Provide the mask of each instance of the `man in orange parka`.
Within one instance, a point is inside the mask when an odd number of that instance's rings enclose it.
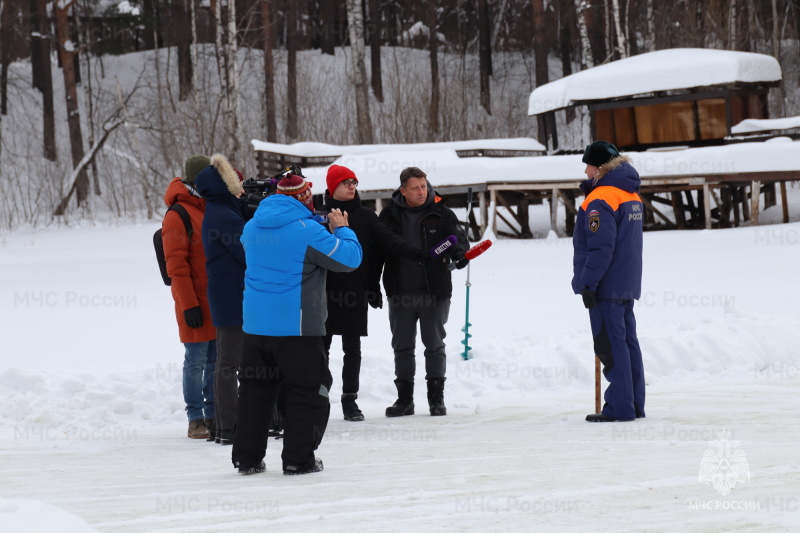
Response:
[[[167,272],[171,280],[171,287],[179,329],[179,337],[185,348],[183,371],[183,391],[189,423],[188,438],[207,439],[212,437],[210,427],[215,415],[214,404],[214,372],[216,360],[216,330],[212,324],[207,294],[207,279],[204,250],[201,235],[205,201],[194,188],[194,181],[198,173],[210,164],[208,156],[196,155],[187,159],[184,170],[185,178],[176,177],[170,183],[164,196],[165,203],[170,207],[179,204],[190,216],[192,231],[190,236],[179,213],[172,209],[167,212],[162,223],[162,235]]]

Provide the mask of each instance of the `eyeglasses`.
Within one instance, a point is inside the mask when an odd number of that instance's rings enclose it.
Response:
[[[352,179],[346,179],[348,180],[344,180],[341,182],[344,186],[349,187],[351,186],[356,187],[358,186],[358,180]]]

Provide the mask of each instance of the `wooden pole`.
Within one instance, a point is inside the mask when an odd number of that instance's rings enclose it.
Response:
[[[595,355],[595,413],[601,413],[601,363],[598,357]]]
[[[756,227],[759,223],[759,204],[760,196],[761,182],[757,180],[753,180],[751,186],[751,207],[750,211],[751,225]]]
[[[787,190],[785,181],[780,181],[780,188],[782,200],[782,208],[783,222],[788,224],[789,220],[788,204],[787,195]]]

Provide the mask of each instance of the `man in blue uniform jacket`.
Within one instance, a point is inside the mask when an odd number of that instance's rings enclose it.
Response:
[[[626,421],[645,417],[645,383],[642,356],[637,337],[633,301],[640,298],[641,290],[643,235],[643,205],[638,193],[641,179],[627,157],[620,155],[615,146],[607,141],[597,141],[586,147],[582,161],[587,165],[585,172],[588,178],[580,186],[586,197],[578,212],[573,240],[574,251],[572,288],[575,294],[580,294],[589,312],[595,352],[604,366],[603,372],[609,383],[604,395],[605,403],[601,412],[586,416],[588,422]]]
[[[279,386],[283,381],[286,391],[286,411],[282,457],[284,475],[304,474],[323,470],[322,462],[314,454],[324,435],[330,413],[329,392],[332,382],[323,344],[327,314],[326,289],[327,271],[344,272],[355,270],[362,262],[362,250],[356,235],[348,226],[348,215],[335,208],[329,215],[330,232],[314,218],[311,185],[300,176],[290,175],[278,182],[277,192],[260,202],[253,218],[245,226],[241,239],[245,252],[246,264],[243,309],[243,329],[246,334],[241,365],[237,427],[233,445],[232,459],[241,474],[263,473],[269,426]]]

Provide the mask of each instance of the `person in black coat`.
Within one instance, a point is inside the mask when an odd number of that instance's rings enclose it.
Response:
[[[245,255],[240,239],[245,223],[240,197],[243,192],[241,174],[233,168],[223,155],[217,154],[211,157],[211,164],[196,177],[196,188],[206,201],[206,213],[202,228],[202,237],[206,258],[206,269],[208,276],[208,295],[213,324],[217,329],[217,363],[215,375],[216,411],[214,434],[216,442],[222,444],[232,444],[236,426],[238,395],[238,371],[241,364],[243,343],[245,336],[242,330],[242,306],[244,285]]]
[[[368,336],[368,306],[378,309],[383,307],[380,285],[383,249],[414,259],[422,252],[389,231],[388,227],[379,222],[377,215],[372,209],[362,206],[357,190],[358,180],[351,169],[333,164],[328,170],[326,181],[327,187],[324,198],[326,210],[338,209],[348,214],[350,228],[355,232],[363,251],[362,265],[352,272],[340,273],[328,271],[326,291],[328,310],[325,343],[326,354],[329,354],[333,335],[341,335],[344,355],[342,374],[342,408],[345,421],[363,421],[364,417],[356,402],[358,392],[361,361],[361,336]]]
[[[416,167],[408,167],[400,173],[401,186],[393,195],[390,204],[382,210],[379,217],[391,230],[414,246],[426,251],[434,248],[450,236],[455,236],[457,240],[447,252],[433,260],[427,253],[423,257],[424,261],[415,262],[396,255],[386,255],[383,280],[389,306],[389,316],[395,361],[395,383],[398,393],[398,400],[386,410],[386,417],[414,415],[413,391],[416,367],[415,348],[418,322],[421,339],[425,347],[424,353],[429,409],[432,416],[446,416],[443,394],[446,366],[445,342],[445,325],[448,319],[452,292],[451,272],[447,265],[452,261],[459,270],[468,264],[465,253],[468,249],[467,239],[455,215],[431,187],[424,172]]]

